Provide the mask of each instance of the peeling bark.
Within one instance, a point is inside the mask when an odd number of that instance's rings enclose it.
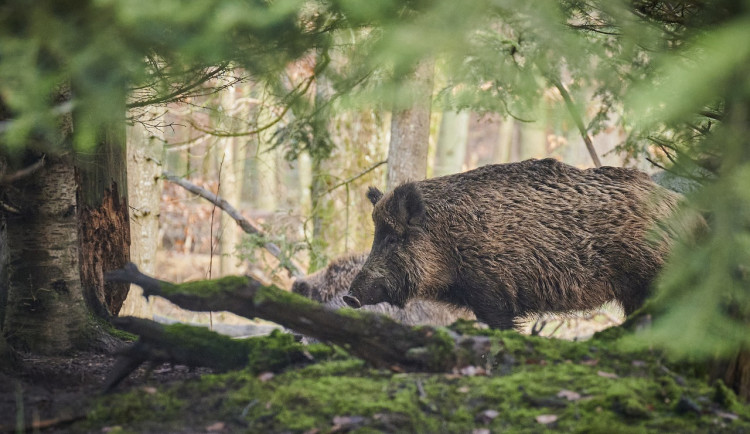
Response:
[[[101,317],[115,316],[119,311],[128,293],[128,285],[112,283],[105,283],[104,276],[105,270],[119,267],[129,259],[130,232],[127,206],[127,202],[119,197],[117,185],[113,185],[113,191],[106,190],[103,198],[99,207],[93,207],[83,206],[80,212],[81,266],[80,270],[82,282],[85,282],[85,295],[88,306]]]

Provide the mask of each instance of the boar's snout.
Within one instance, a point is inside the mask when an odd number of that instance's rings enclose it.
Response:
[[[344,295],[343,298],[344,302],[349,306],[353,308],[357,309],[361,307],[361,302],[355,297],[351,295]]]

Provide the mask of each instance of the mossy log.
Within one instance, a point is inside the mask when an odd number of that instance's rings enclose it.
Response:
[[[264,286],[250,277],[226,277],[221,279],[175,284],[164,282],[141,273],[134,264],[128,264],[125,268],[107,273],[107,279],[111,281],[128,282],[141,286],[145,296],[161,296],[183,308],[194,311],[228,311],[247,318],[260,318],[271,321],[308,336],[343,347],[352,354],[379,368],[385,368],[400,372],[448,372],[470,365],[483,365],[485,356],[490,352],[490,340],[481,336],[458,336],[444,329],[428,327],[411,327],[400,324],[384,316],[365,311],[341,310],[332,310],[301,296],[284,291],[274,286]],[[159,345],[160,337],[151,336],[152,345]],[[137,328],[128,328],[134,334],[142,334]]]
[[[219,372],[241,369],[250,366],[253,372],[271,371],[275,372],[293,364],[309,361],[311,354],[291,336],[278,333],[263,338],[233,339],[202,327],[179,324],[164,325],[150,320],[132,317],[113,318],[114,325],[128,332],[139,336],[138,342],[119,352],[119,358],[105,382],[105,390],[111,390],[144,362],[169,363],[185,365],[192,367],[207,367]]]

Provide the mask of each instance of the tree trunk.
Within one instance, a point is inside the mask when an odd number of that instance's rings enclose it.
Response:
[[[154,136],[142,123],[137,123],[127,129],[127,155],[128,199],[130,207],[131,237],[130,255],[131,261],[137,264],[139,268],[155,274],[156,253],[159,241],[158,233],[162,186],[161,174],[165,157],[163,137]],[[153,317],[152,303],[143,298],[141,288],[132,284],[119,315],[149,318]],[[154,118],[161,117],[159,113],[153,113]]]
[[[437,144],[434,168],[434,175],[439,176],[462,172],[466,151],[470,113],[466,111],[462,112],[448,111],[443,112]]]
[[[83,286],[81,281],[80,248],[78,227],[76,170],[71,158],[48,158],[46,166],[36,175],[22,179],[13,185],[22,196],[13,202],[21,204],[20,213],[8,216],[7,250],[10,257],[7,276],[8,291],[4,330],[10,344],[16,349],[38,353],[60,353],[81,345],[88,322]]]
[[[117,316],[128,293],[129,285],[104,282],[104,272],[119,267],[129,262],[130,236],[129,208],[127,198],[127,180],[124,118],[121,127],[111,127],[103,134],[99,147],[83,156],[77,156],[78,198],[78,225],[80,245],[80,272],[86,301],[90,309],[100,317]]]
[[[239,206],[241,199],[241,192],[242,184],[240,180],[241,171],[245,162],[239,158],[239,139],[235,137],[230,137],[221,141],[223,153],[220,175],[219,194],[228,201]],[[219,271],[221,276],[238,274],[239,270],[236,249],[240,239],[240,231],[234,219],[225,213],[220,213],[220,225],[221,229],[218,241],[219,245],[220,263]],[[240,91],[237,84],[225,90],[226,97],[223,102],[224,112],[232,116],[240,115],[234,112],[233,107]],[[233,127],[230,120],[228,127]]]
[[[8,344],[18,350],[49,354],[59,354],[77,348],[97,346],[111,348],[113,341],[100,331],[90,312],[102,318],[117,314],[127,293],[128,284],[104,282],[104,271],[120,267],[128,262],[129,233],[124,160],[124,121],[122,129],[112,129],[102,135],[98,146],[79,154],[72,151],[62,157],[46,156],[43,167],[31,175],[14,179],[4,198],[16,208],[12,212],[5,208],[6,236],[2,250],[8,259],[0,277],[5,307],[0,317],[4,320],[2,328]],[[69,138],[72,130],[70,116],[61,119],[61,137]],[[33,153],[29,151],[26,156],[33,157]],[[43,156],[36,155],[37,162]]]
[[[418,65],[414,74],[412,83],[413,95],[412,105],[405,109],[398,107],[393,112],[391,124],[391,136],[388,154],[387,189],[391,190],[404,182],[421,180],[426,177],[427,169],[427,156],[429,140],[431,101],[434,73],[434,61],[423,61]]]

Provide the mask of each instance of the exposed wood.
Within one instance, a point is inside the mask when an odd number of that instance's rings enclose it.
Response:
[[[130,261],[130,227],[127,194],[126,133],[124,123],[114,123],[103,128],[96,136],[97,141],[88,152],[75,153],[75,161],[77,188],[77,207],[80,275],[85,299],[89,309],[101,317],[113,316],[118,314],[129,290],[128,285],[105,283],[103,276],[105,270],[121,267]],[[81,122],[74,111],[73,122]],[[121,101],[124,107],[125,101]]]
[[[396,371],[414,371],[443,372],[474,364],[480,364],[489,351],[489,340],[485,337],[471,337],[451,336],[448,332],[430,327],[413,328],[399,324],[387,317],[364,311],[332,310],[301,296],[284,291],[272,286],[264,286],[249,277],[229,277],[213,281],[204,281],[181,284],[173,284],[155,279],[139,272],[135,265],[130,264],[123,269],[110,272],[107,277],[111,281],[130,282],[141,286],[146,296],[159,295],[183,308],[195,311],[212,311],[225,310],[247,318],[260,318],[275,322],[290,329],[314,338],[339,345],[376,367],[387,368]]]
[[[262,229],[255,223],[241,215],[241,213],[228,202],[222,198],[217,194],[211,192],[184,179],[168,173],[164,171],[163,175],[167,180],[176,184],[184,188],[192,193],[205,199],[222,209],[234,219],[244,232],[251,234],[264,235]],[[269,242],[264,245],[270,253],[281,261],[281,266],[288,270],[291,275],[295,277],[300,277],[305,275],[301,272],[300,266],[292,260],[285,260],[279,247],[275,243]]]

